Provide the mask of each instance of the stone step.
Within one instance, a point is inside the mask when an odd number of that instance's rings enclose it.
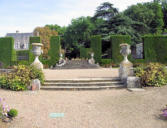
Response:
[[[104,86],[117,85],[124,84],[120,81],[103,81],[97,82],[98,81],[94,82],[46,82],[45,81],[44,86]]]
[[[125,86],[121,84],[122,85],[117,85],[103,86],[42,86],[41,89],[44,90],[95,90],[110,89],[115,89],[124,88]]]
[[[76,79],[48,79],[44,81],[47,83],[54,83],[52,82],[57,83],[78,83],[83,82],[81,83],[95,82],[107,82],[116,81],[120,81],[120,78],[118,77],[115,77],[111,78],[84,78],[80,79],[82,78]]]

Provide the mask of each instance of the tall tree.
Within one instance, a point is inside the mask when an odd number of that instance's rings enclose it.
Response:
[[[160,33],[164,24],[163,21],[163,15],[162,11],[161,6],[158,2],[150,2],[146,3],[140,4],[130,6],[129,8],[124,11],[124,13],[125,15],[130,17],[132,20],[144,23],[145,24],[150,28],[150,33]]]
[[[43,45],[43,50],[44,52],[42,56],[45,58],[48,58],[48,50],[50,47],[50,37],[53,36],[57,36],[58,34],[55,30],[51,30],[47,27],[38,27],[36,28],[35,28],[34,32],[33,32],[35,36],[40,36],[41,40],[41,42]]]
[[[103,3],[99,6],[98,6],[95,14],[93,18],[95,19],[100,18],[104,19],[102,20],[107,20],[107,21],[111,19],[111,18],[117,14],[118,14],[118,10],[112,6],[114,5],[108,2],[105,2]]]

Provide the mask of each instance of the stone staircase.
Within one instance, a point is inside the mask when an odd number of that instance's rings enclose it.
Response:
[[[53,69],[95,69],[100,67],[96,64],[89,64],[87,60],[68,60],[65,65],[61,66],[57,66]]]
[[[43,90],[95,90],[108,89],[119,88],[123,88],[125,87],[118,77],[115,77],[111,78],[96,78],[74,79],[52,80],[46,80],[44,84],[41,88]]]

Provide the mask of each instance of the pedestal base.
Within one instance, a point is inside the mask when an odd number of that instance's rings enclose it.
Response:
[[[125,62],[124,60],[122,63],[121,61],[119,72],[119,77],[120,77],[122,82],[126,84],[128,76],[133,76],[134,75],[133,68],[133,64],[131,62],[127,61]]]

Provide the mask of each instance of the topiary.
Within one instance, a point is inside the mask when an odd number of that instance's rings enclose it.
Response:
[[[9,117],[13,117],[12,118],[17,116],[18,115],[18,111],[15,109],[10,109],[8,113],[7,113]]]

